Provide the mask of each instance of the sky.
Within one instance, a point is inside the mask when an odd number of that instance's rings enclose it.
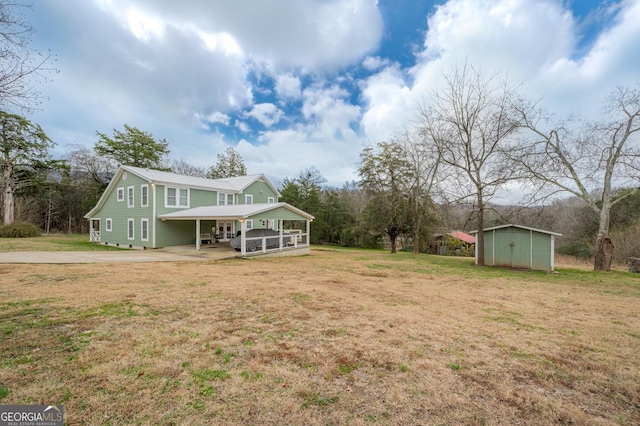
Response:
[[[604,97],[617,86],[640,83],[640,0],[232,0],[36,0],[24,17],[37,29],[32,47],[54,53],[58,72],[37,87],[46,98],[39,110],[27,117],[40,125],[56,144],[53,154],[59,158],[78,146],[93,147],[98,139],[96,132],[110,134],[128,124],[169,142],[170,156],[204,168],[214,165],[218,154],[230,146],[242,155],[249,174],[263,173],[277,183],[314,166],[332,187],[358,179],[359,154],[365,146],[389,139],[415,125],[417,106],[442,85],[443,77],[464,62],[492,73],[498,72],[523,81],[522,93],[558,116],[572,115],[594,118],[600,114]]]

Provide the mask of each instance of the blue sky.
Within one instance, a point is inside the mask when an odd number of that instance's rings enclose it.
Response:
[[[331,186],[357,179],[358,155],[365,145],[388,139],[412,125],[416,105],[441,84],[443,74],[466,61],[490,71],[508,72],[511,77],[527,80],[523,92],[560,116],[567,114],[597,117],[603,97],[616,86],[640,83],[640,0],[460,0],[438,1],[404,0],[217,0],[37,0],[26,18],[39,30],[33,41],[39,49],[50,49],[57,57],[58,74],[39,88],[48,99],[30,119],[39,123],[57,144],[55,155],[62,156],[76,145],[93,146],[97,140],[96,131],[109,134],[126,123],[168,141],[172,158],[185,160],[200,167],[215,164],[217,154],[232,145],[244,157],[249,173],[265,173],[276,182],[316,166]]]

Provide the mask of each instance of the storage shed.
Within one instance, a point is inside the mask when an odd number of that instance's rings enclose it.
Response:
[[[555,237],[562,234],[518,225],[508,224],[484,229],[484,248],[476,246],[475,254],[476,264],[478,260],[478,250],[484,249],[485,265],[532,269],[550,272],[554,270],[554,255]],[[473,231],[470,233],[475,235],[479,231]]]

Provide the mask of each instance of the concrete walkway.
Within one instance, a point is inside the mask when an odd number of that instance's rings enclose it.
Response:
[[[228,247],[207,248],[197,252],[193,246],[183,246],[159,249],[141,250],[95,251],[57,251],[37,252],[6,252],[0,253],[0,264],[22,263],[37,264],[71,264],[94,263],[119,263],[158,262],[191,261],[204,261],[217,260],[236,257],[239,253]]]

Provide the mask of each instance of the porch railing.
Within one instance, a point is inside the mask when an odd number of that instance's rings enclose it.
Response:
[[[245,253],[253,253],[260,252],[265,253],[273,251],[277,251],[287,249],[298,248],[298,246],[303,246],[308,244],[306,233],[284,234],[282,237],[282,241],[280,236],[273,236],[251,237],[245,239]]]

